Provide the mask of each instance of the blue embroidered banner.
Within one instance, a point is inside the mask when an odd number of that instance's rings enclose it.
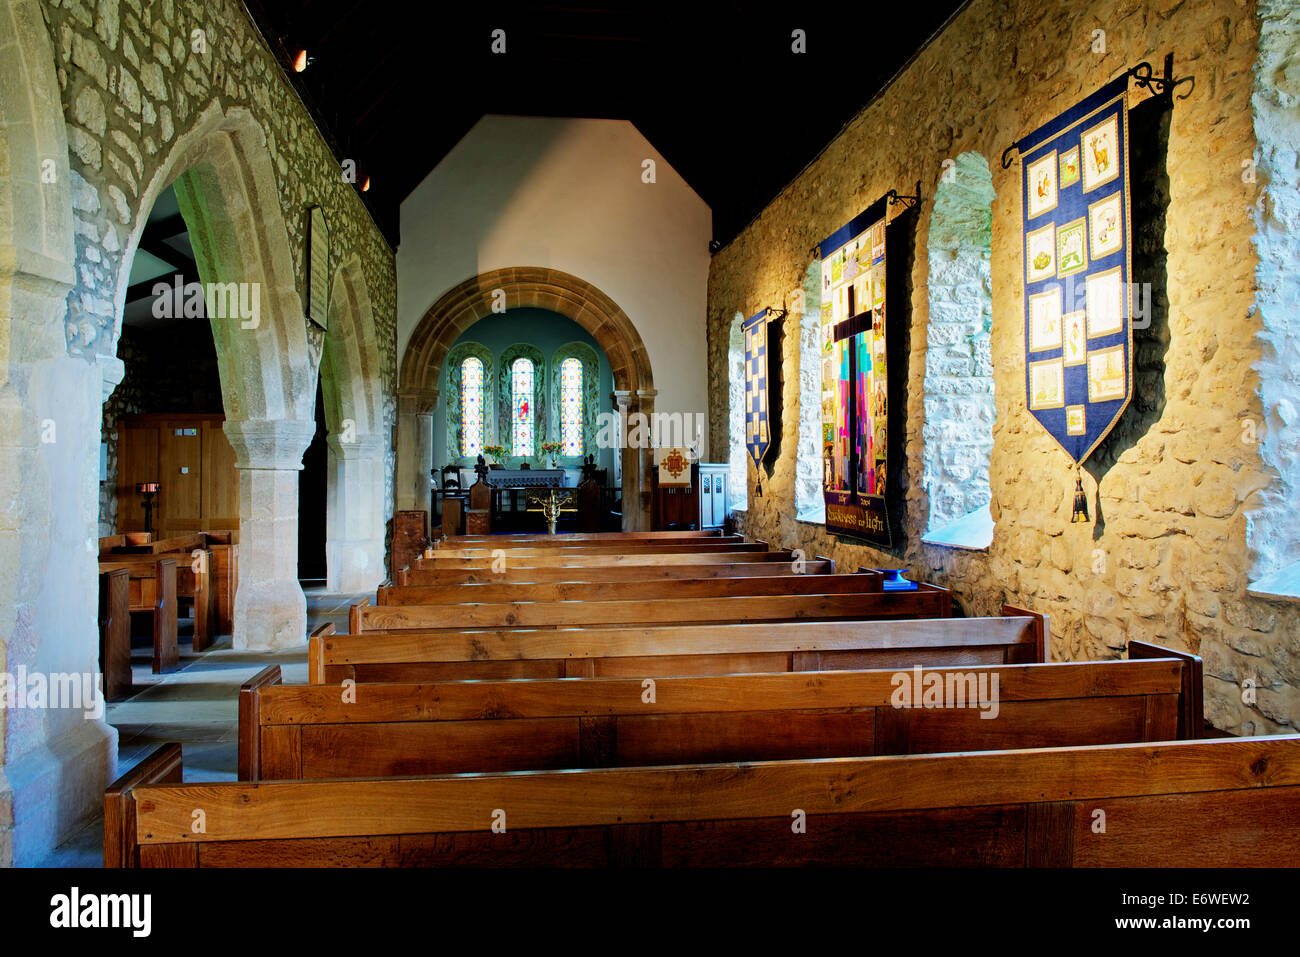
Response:
[[[1116,424],[1132,396],[1131,245],[1128,175],[1127,74],[1110,83],[1017,143],[1023,171],[1022,203],[1024,242],[1026,391],[1028,409],[1077,464],[1083,462]]]
[[[760,464],[771,444],[769,420],[768,357],[767,353],[768,339],[767,325],[771,314],[770,309],[765,309],[743,323],[746,391],[745,400],[746,448],[756,467]]]

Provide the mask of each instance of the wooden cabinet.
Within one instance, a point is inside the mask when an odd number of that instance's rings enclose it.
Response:
[[[696,530],[722,527],[727,517],[727,485],[729,466],[725,463],[697,463],[692,465],[690,487],[659,487],[655,474],[652,522],[654,530],[692,529]]]
[[[158,482],[161,486],[154,506],[153,526],[156,537],[165,538],[189,532],[239,528],[239,477],[233,450],[223,431],[224,415],[203,414],[189,415],[161,414],[125,416],[118,422],[117,504],[117,532],[144,531],[145,521],[142,496],[135,491],[137,483]]]

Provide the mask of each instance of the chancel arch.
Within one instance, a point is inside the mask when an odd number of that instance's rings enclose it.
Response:
[[[589,333],[608,359],[613,393],[611,405],[623,411],[620,425],[614,431],[611,454],[620,458],[624,527],[631,531],[649,527],[649,494],[653,449],[627,447],[628,419],[633,413],[654,414],[654,381],[646,348],[631,319],[611,298],[579,277],[554,269],[518,267],[491,271],[466,280],[444,294],[426,311],[407,344],[400,366],[398,456],[398,509],[428,509],[429,472],[434,466],[434,424],[443,372],[452,348],[466,331],[481,320],[517,309],[544,309],[567,318]],[[545,389],[552,379],[543,354],[538,371]],[[500,429],[501,408],[508,400],[506,393],[497,394],[497,424]],[[506,363],[496,362],[496,381],[500,383]],[[507,435],[497,434],[499,445],[508,446]]]

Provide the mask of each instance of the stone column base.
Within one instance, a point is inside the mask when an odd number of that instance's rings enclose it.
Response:
[[[241,568],[241,579],[234,604],[232,645],[235,649],[270,651],[305,646],[307,625],[306,600],[298,581],[294,579],[255,581],[245,577]]]
[[[386,578],[384,563],[385,540],[381,538],[363,540],[327,542],[328,590],[332,593],[373,592]]]

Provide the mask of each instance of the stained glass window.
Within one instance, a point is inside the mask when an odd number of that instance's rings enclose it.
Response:
[[[560,383],[560,440],[563,446],[562,454],[566,456],[578,456],[583,454],[583,366],[578,358],[570,357],[561,362]]]
[[[518,456],[530,456],[534,454],[534,363],[530,360],[522,357],[515,360],[511,367],[512,454]]]
[[[483,429],[484,417],[484,366],[480,359],[472,356],[465,359],[461,365],[461,426],[460,455],[465,456],[476,456],[481,453],[484,439]]]

